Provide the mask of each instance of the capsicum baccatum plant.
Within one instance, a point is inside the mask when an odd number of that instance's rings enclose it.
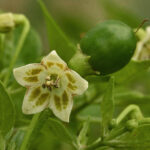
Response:
[[[18,83],[27,88],[27,91],[25,95],[22,107],[22,110],[24,114],[34,114],[43,111],[44,109],[49,107],[58,118],[66,122],[69,122],[69,118],[73,104],[73,96],[75,95],[79,95],[83,94],[88,87],[88,82],[79,75],[79,74],[72,70],[68,68],[66,63],[58,56],[55,50],[53,50],[50,54],[43,58],[41,62],[42,63],[35,63],[16,68],[13,70],[14,76]]]

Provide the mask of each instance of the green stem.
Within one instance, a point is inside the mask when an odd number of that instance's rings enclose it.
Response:
[[[146,124],[150,124],[150,118],[144,118],[140,120],[139,120],[138,124],[139,122],[139,125]]]
[[[121,114],[117,117],[116,122],[116,124],[119,124],[129,113],[133,113],[132,114],[134,118],[134,119],[139,120],[143,119],[143,116],[138,106],[136,105],[129,105],[125,110],[124,109],[122,113],[121,111]]]
[[[11,60],[10,65],[8,69],[8,72],[5,78],[4,83],[7,87],[8,81],[9,79],[13,68],[19,55],[25,40],[30,28],[30,25],[28,19],[23,15],[14,15],[14,20],[17,25],[23,24],[24,28],[23,26],[23,30],[20,38],[16,47],[16,50],[14,55]]]
[[[36,114],[35,114],[32,119],[30,124],[27,130],[27,133],[26,133],[21,146],[20,149],[21,150],[27,150],[28,143],[32,134],[33,131],[36,125],[36,124],[38,121],[40,114],[40,113]]]

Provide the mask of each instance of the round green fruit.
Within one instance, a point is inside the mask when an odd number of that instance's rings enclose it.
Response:
[[[110,20],[99,24],[88,32],[86,34],[81,40],[80,43],[81,50],[86,54],[90,56],[91,56],[89,62],[93,69],[100,72],[101,74],[102,75],[106,75],[117,71],[125,66],[130,60],[133,54],[136,47],[136,39],[135,34],[131,28],[127,25],[120,21],[114,20]]]

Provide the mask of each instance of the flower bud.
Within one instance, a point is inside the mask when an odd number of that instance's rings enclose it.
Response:
[[[13,15],[12,13],[3,13],[5,14],[0,14],[0,32],[5,33],[9,32],[14,28],[15,24],[14,20]]]

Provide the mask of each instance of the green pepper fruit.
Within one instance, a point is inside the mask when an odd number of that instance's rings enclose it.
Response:
[[[127,64],[130,60],[133,54],[136,47],[136,39],[135,34],[131,28],[127,25],[120,21],[114,20],[110,20],[99,24],[88,32],[86,34],[81,40],[80,42],[80,46],[83,53],[88,55],[91,56],[89,62],[93,69],[100,72],[101,75],[106,75],[115,72],[119,70]]]

